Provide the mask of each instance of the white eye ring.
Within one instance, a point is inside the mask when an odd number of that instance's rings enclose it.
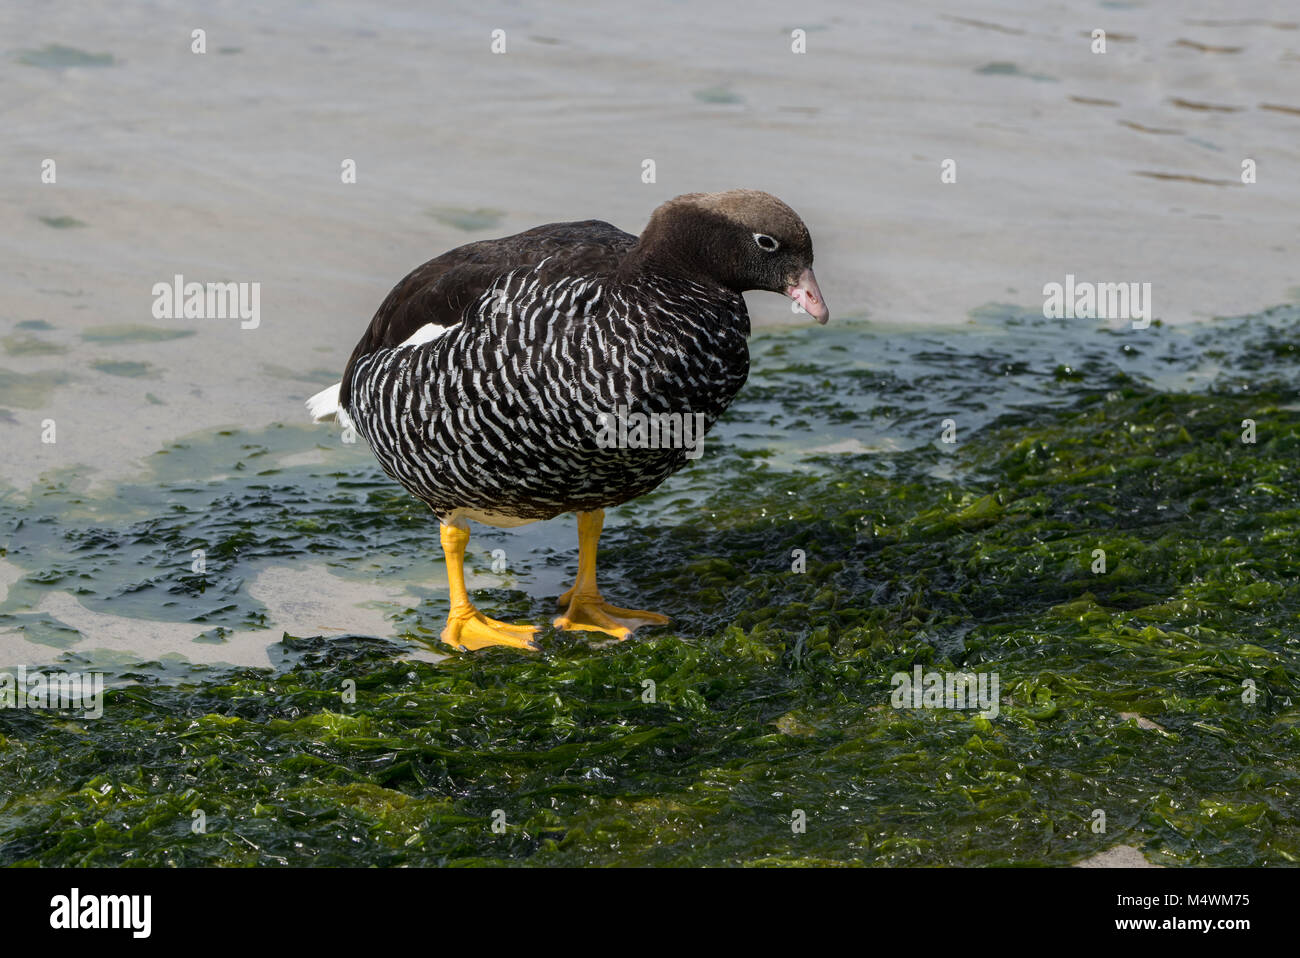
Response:
[[[754,233],[753,238],[759,248],[766,252],[775,252],[779,247],[779,242],[772,237],[766,234],[758,233]]]

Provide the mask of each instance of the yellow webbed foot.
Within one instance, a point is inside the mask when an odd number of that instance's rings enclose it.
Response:
[[[472,606],[462,609],[453,609],[441,634],[441,641],[457,649],[473,651],[487,647],[502,645],[535,651],[539,648],[532,639],[538,628],[530,625],[518,625],[502,622],[489,618]]]
[[[491,646],[502,645],[531,650],[539,649],[532,639],[537,630],[535,626],[507,624],[486,617],[470,602],[464,579],[464,555],[470,535],[464,524],[459,525],[443,522],[440,531],[441,543],[446,557],[450,599],[450,610],[446,626],[440,635],[441,641],[454,648],[471,651]]]
[[[578,593],[571,589],[558,598],[558,604],[566,608],[565,612],[554,620],[554,626],[559,629],[603,632],[622,640],[630,636],[639,628],[652,625],[662,625],[670,623],[671,619],[658,613],[621,608],[605,602],[599,593]]]

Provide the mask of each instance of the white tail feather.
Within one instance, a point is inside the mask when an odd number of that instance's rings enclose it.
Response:
[[[314,422],[330,421],[336,419],[341,410],[339,403],[339,396],[342,382],[333,385],[307,399],[305,404]]]
[[[353,423],[347,413],[339,404],[339,398],[341,383],[336,383],[306,400],[306,406],[314,422],[322,422],[336,420],[346,428],[353,428]]]

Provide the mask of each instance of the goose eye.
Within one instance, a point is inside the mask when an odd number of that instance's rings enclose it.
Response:
[[[766,234],[756,233],[752,235],[759,248],[767,252],[774,252],[779,247],[779,243],[772,237]]]

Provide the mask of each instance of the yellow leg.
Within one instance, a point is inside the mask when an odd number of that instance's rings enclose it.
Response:
[[[604,510],[577,513],[579,540],[579,571],[574,586],[558,598],[558,604],[567,610],[553,622],[556,628],[567,630],[600,631],[624,640],[638,628],[647,625],[663,625],[671,621],[668,617],[652,612],[625,609],[605,603],[599,591],[596,582],[596,562],[598,543],[603,526]]]
[[[532,637],[537,630],[534,626],[503,623],[484,616],[470,601],[466,590],[463,570],[465,553],[470,534],[467,527],[443,524],[440,530],[441,545],[445,554],[451,604],[447,624],[441,634],[441,640],[454,648],[471,651],[494,645],[503,645],[536,650]]]

